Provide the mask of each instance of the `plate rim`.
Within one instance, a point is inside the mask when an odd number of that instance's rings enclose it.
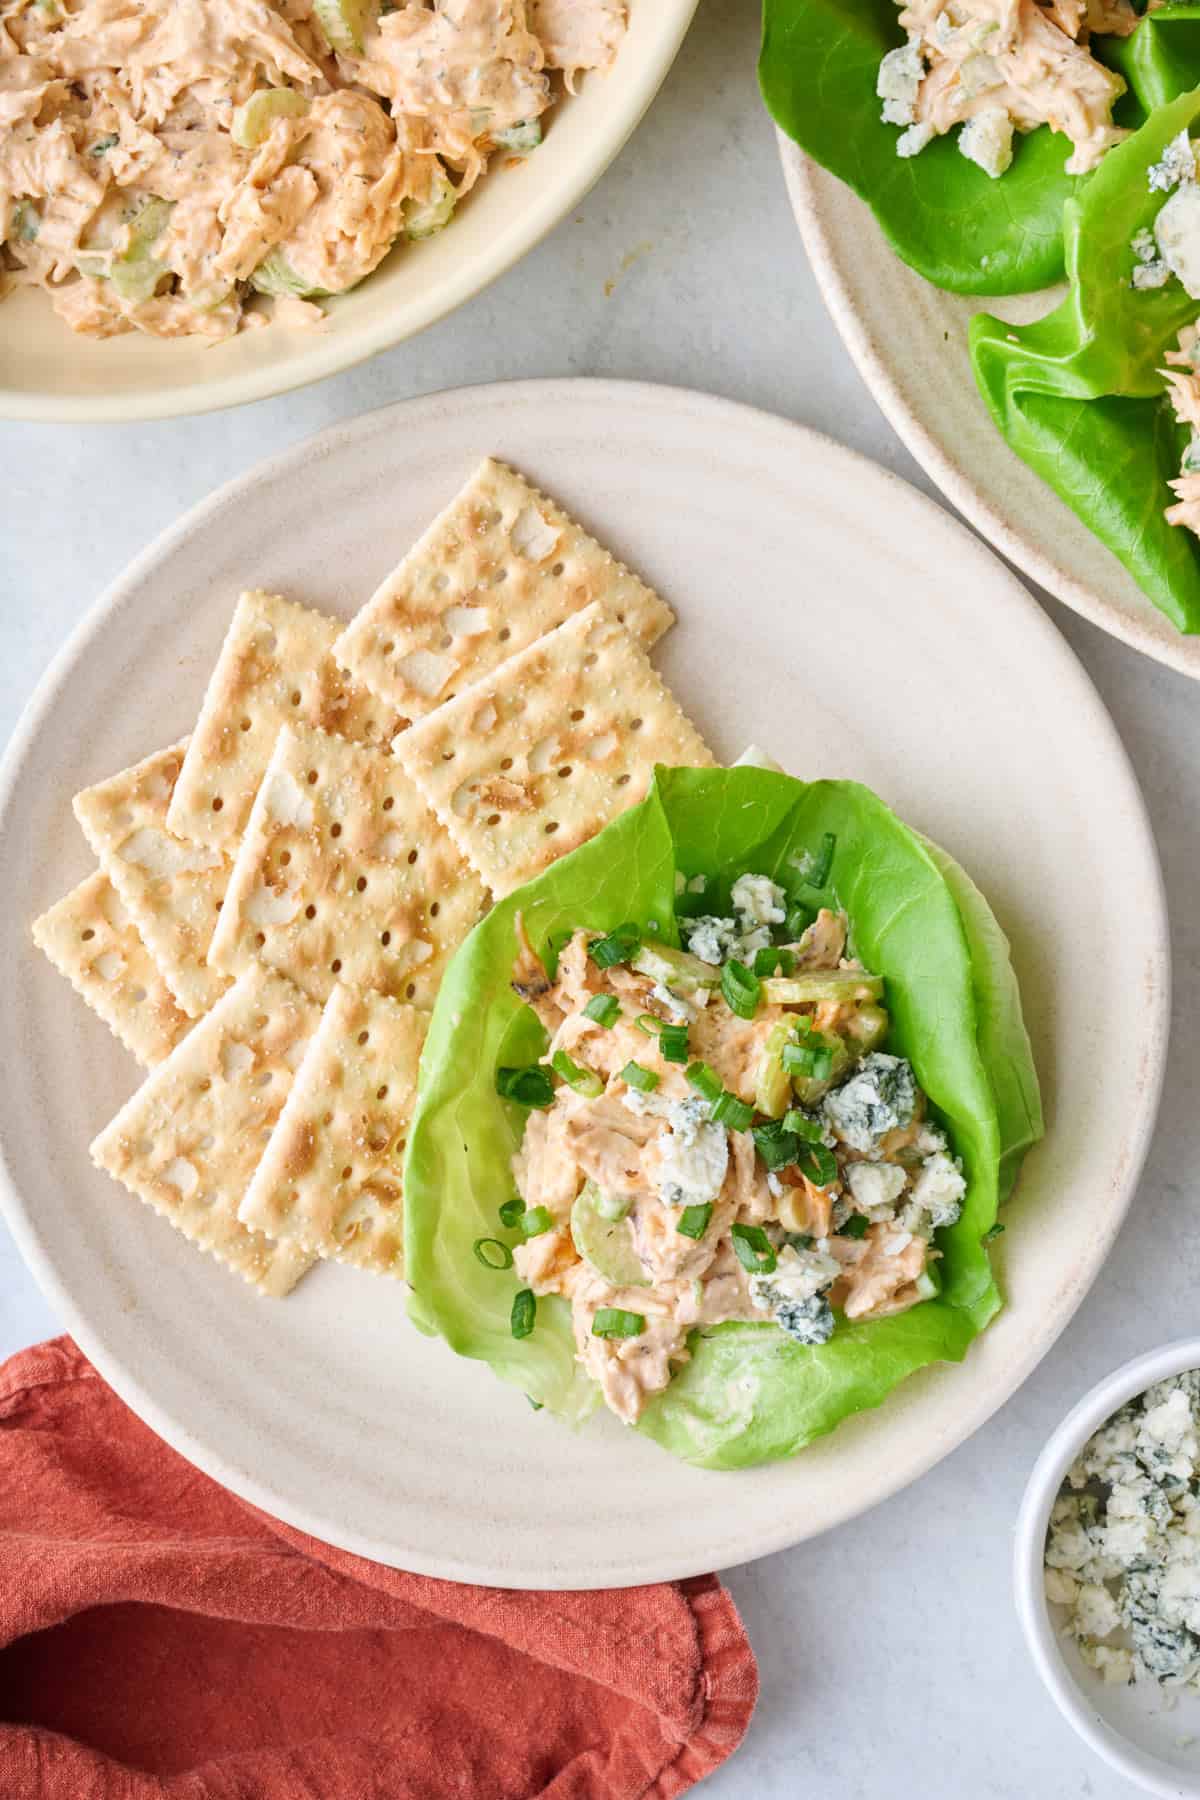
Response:
[[[821,1530],[849,1521],[917,1480],[974,1434],[1013,1396],[1054,1344],[1093,1287],[1128,1212],[1152,1140],[1165,1074],[1171,998],[1170,939],[1162,868],[1141,787],[1116,725],[1077,654],[1019,580],[960,520],[900,476],[820,432],[743,402],[661,383],[571,377],[473,384],[413,397],[356,415],[266,458],[205,496],[154,538],[105,589],[70,633],[34,688],[0,761],[0,846],[26,755],[54,711],[59,688],[95,636],[105,630],[149,572],[210,518],[258,487],[332,455],[348,440],[436,414],[448,404],[458,411],[502,394],[507,401],[569,406],[579,391],[628,413],[631,407],[685,409],[700,427],[745,427],[801,438],[847,469],[848,478],[904,492],[904,503],[961,541],[968,556],[999,566],[1017,607],[1076,680],[1076,691],[1127,777],[1131,824],[1142,840],[1148,906],[1147,950],[1157,978],[1148,992],[1139,1084],[1125,1138],[1114,1203],[1064,1306],[985,1393],[953,1419],[946,1431],[931,1434],[921,1454]],[[276,1491],[267,1474],[255,1474],[197,1437],[188,1424],[148,1390],[136,1368],[126,1366],[89,1321],[86,1296],[77,1300],[60,1277],[36,1224],[37,1199],[22,1200],[9,1160],[0,1118],[0,1210],[24,1259],[67,1329],[115,1392],[162,1439],[233,1494],[301,1531],[370,1560],[435,1577],[519,1589],[581,1590],[684,1578],[714,1566],[729,1567],[792,1547],[812,1535],[802,1519],[783,1513],[774,1532],[756,1531],[698,1563],[694,1552],[628,1563],[589,1577],[547,1579],[533,1567],[497,1568],[453,1553],[431,1556],[405,1549],[396,1537],[385,1543]]]
[[[826,228],[826,210],[848,189],[776,126],[776,137],[793,214],[826,310],[863,381],[893,430],[950,504],[978,531],[995,551],[1067,607],[1110,636],[1192,680],[1200,680],[1200,636],[1179,633],[1163,615],[1159,624],[1132,616],[1072,573],[1070,569],[1034,547],[999,505],[989,500],[935,434],[913,412],[857,313],[846,286]]]
[[[44,423],[129,423],[196,416],[281,396],[354,368],[440,322],[498,280],[549,236],[602,178],[639,126],[675,64],[700,0],[656,0],[674,10],[664,38],[630,85],[626,105],[609,114],[565,182],[549,185],[504,234],[502,249],[467,263],[424,294],[395,309],[404,315],[398,326],[391,311],[358,327],[349,338],[315,336],[305,351],[282,369],[264,363],[257,369],[184,385],[164,385],[143,394],[33,392],[0,384],[0,421]]]

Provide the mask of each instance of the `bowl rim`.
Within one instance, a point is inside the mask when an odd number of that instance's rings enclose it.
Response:
[[[1138,1746],[1108,1723],[1072,1677],[1061,1650],[1044,1591],[1043,1557],[1050,1512],[1068,1468],[1091,1435],[1118,1408],[1156,1382],[1200,1365],[1200,1335],[1175,1340],[1125,1362],[1085,1393],[1054,1430],[1034,1464],[1018,1511],[1013,1548],[1013,1576],[1016,1610],[1033,1664],[1060,1712],[1095,1753],[1137,1786],[1166,1800],[1196,1800],[1200,1795],[1200,1773],[1193,1777]]]
[[[181,386],[160,385],[143,393],[34,392],[0,384],[0,420],[40,423],[126,423],[199,415],[278,396],[350,369],[441,321],[502,276],[549,235],[588,194],[631,138],[673,66],[700,0],[655,0],[665,15],[646,55],[633,66],[624,88],[624,104],[601,114],[601,124],[567,176],[547,184],[498,240],[498,247],[468,260],[416,298],[346,331],[345,336],[315,334],[302,352],[282,365],[270,364]]]

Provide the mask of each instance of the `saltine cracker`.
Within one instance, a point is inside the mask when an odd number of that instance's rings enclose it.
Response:
[[[339,667],[330,653],[342,623],[283,597],[255,589],[241,594],[209,682],[172,797],[166,823],[180,837],[218,848],[233,856],[281,726],[295,722],[313,725],[359,742],[387,742],[404,721]]]
[[[147,1068],[161,1062],[190,1028],[191,1020],[180,1010],[114,887],[99,869],[86,878],[34,922],[31,933],[36,944],[127,1049]]]
[[[629,633],[597,603],[578,614],[396,739],[394,751],[461,849],[499,898],[590,838],[648,792],[655,764],[709,766],[714,758]]]
[[[210,953],[214,968],[235,976],[259,960],[287,975],[315,999],[325,1002],[339,980],[431,1008],[448,959],[479,917],[485,900],[484,888],[395,758],[381,749],[358,746],[315,729],[288,726],[280,734],[239,849]]]
[[[416,1095],[418,1064],[430,1015],[378,993],[360,994],[339,984],[328,1000],[265,1152],[238,1212],[242,1222],[271,1236],[370,1271],[400,1276],[403,1265],[402,1163]]]
[[[334,653],[339,662],[399,713],[413,720],[423,717],[575,613],[600,599],[647,649],[670,627],[674,617],[668,605],[550,501],[505,465],[488,458],[337,640]]]

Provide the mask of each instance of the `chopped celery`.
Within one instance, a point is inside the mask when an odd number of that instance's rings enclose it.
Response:
[[[129,228],[125,249],[115,253],[111,248],[93,251],[84,249],[76,257],[76,266],[81,274],[109,279],[121,298],[132,304],[139,304],[152,298],[162,277],[169,272],[167,265],[151,255],[151,248],[166,227],[172,211],[171,202],[152,196],[141,201],[134,212],[121,222]]]
[[[276,247],[263,259],[250,276],[250,285],[259,293],[271,296],[292,296],[309,299],[326,296],[327,291],[314,286],[307,279],[296,272],[288,262],[280,249]]]
[[[840,1037],[833,1036],[823,1039],[832,1051],[830,1066],[826,1075],[820,1078],[809,1075],[794,1075],[792,1085],[796,1096],[803,1106],[812,1107],[841,1079],[855,1059],[848,1046]]]
[[[312,0],[312,13],[331,48],[342,53],[361,51],[367,21],[372,11],[371,0]]]
[[[764,1044],[755,1075],[754,1103],[756,1110],[772,1118],[780,1118],[787,1110],[792,1097],[792,1080],[782,1063],[782,1050],[792,1034],[789,1024],[780,1022],[771,1027]]]
[[[858,1007],[846,1023],[844,1029],[854,1040],[857,1052],[864,1055],[880,1046],[886,1037],[890,1022],[889,1014],[884,1007],[869,1002]]]
[[[683,995],[693,994],[700,989],[716,990],[721,984],[721,969],[705,962],[686,951],[668,946],[642,944],[630,964],[634,971]]]
[[[409,200],[405,202],[405,219],[407,236],[414,240],[424,239],[436,234],[448,224],[453,214],[458,192],[439,163],[432,174],[429,194],[424,201]]]
[[[308,112],[310,103],[304,95],[291,88],[271,88],[257,90],[248,100],[234,110],[231,133],[235,143],[246,149],[256,149],[267,137],[275,118],[300,116]]]
[[[594,1184],[588,1181],[572,1207],[571,1230],[575,1246],[582,1258],[605,1280],[615,1287],[649,1286],[643,1266],[636,1253],[631,1222],[624,1216],[617,1220],[605,1217],[598,1207],[599,1194]]]
[[[20,242],[29,243],[35,241],[41,226],[41,216],[36,207],[29,200],[21,200],[15,204],[12,211],[10,229],[11,236]]]
[[[881,978],[859,970],[805,970],[789,977],[767,978],[762,982],[763,996],[768,1003],[787,1005],[817,1003],[828,1001],[878,1000],[883,996],[884,984]]]
[[[493,135],[495,143],[515,155],[522,156],[528,155],[540,145],[543,139],[542,127],[539,120],[535,119],[521,122]]]

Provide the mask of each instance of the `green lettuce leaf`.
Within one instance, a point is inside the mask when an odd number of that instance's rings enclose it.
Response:
[[[1112,151],[1064,213],[1070,289],[1060,306],[1042,320],[1020,328],[983,313],[972,320],[970,342],[976,381],[997,425],[1012,448],[1049,483],[1129,570],[1152,601],[1184,632],[1200,630],[1200,543],[1191,532],[1167,525],[1163,510],[1174,500],[1166,482],[1177,473],[1186,433],[1178,428],[1166,399],[1161,368],[1182,327],[1200,317],[1200,307],[1174,278],[1158,290],[1140,291],[1131,286],[1133,235],[1150,226],[1167,195],[1149,188],[1147,174],[1173,138],[1200,118],[1199,87],[1160,107],[1135,136]]]
[[[539,1300],[536,1331],[518,1342],[508,1329],[517,1276],[484,1269],[471,1253],[475,1238],[500,1235],[497,1208],[514,1193],[510,1162],[523,1128],[523,1114],[495,1094],[496,1066],[539,1055],[546,1041],[541,1026],[510,990],[518,914],[533,945],[552,957],[552,939],[581,925],[605,931],[631,918],[675,944],[674,877],[704,875],[717,884],[713,904],[724,905],[733,880],[748,868],[770,874],[797,900],[819,898],[805,883],[805,864],[829,831],[838,839],[826,900],[848,911],[855,954],[885,978],[892,1023],[888,1047],[907,1056],[961,1157],[968,1183],[962,1218],[942,1235],[941,1294],[894,1319],[839,1327],[829,1345],[797,1346],[770,1324],[722,1326],[693,1334],[692,1359],[644,1414],[638,1428],[684,1459],[715,1468],[738,1468],[791,1453],[853,1412],[878,1404],[898,1381],[931,1360],[957,1360],[1001,1304],[983,1240],[1024,1150],[1042,1130],[1036,1081],[1004,938],[977,891],[955,863],[911,832],[871,792],[852,782],[801,782],[753,767],[728,770],[659,770],[648,800],[500,904],[474,930],[447,973],[430,1028],[406,1167],[406,1265],[415,1320],[570,1420],[582,1419],[597,1393],[575,1364],[568,1312],[563,1302]]]
[[[953,133],[934,141],[914,159],[896,155],[897,128],[882,123],[875,85],[881,56],[905,41],[895,0],[765,0],[759,76],[765,102],[777,124],[813,158],[841,178],[870,205],[886,237],[903,260],[937,286],[962,294],[995,295],[1034,291],[1061,279],[1064,267],[1063,208],[1092,178],[1066,175],[1069,141],[1045,127],[1015,139],[1013,167],[995,180],[959,153]],[[1096,57],[1123,75],[1130,90],[1114,110],[1117,122],[1133,129],[1157,106],[1200,82],[1200,7],[1179,4],[1149,14],[1127,39],[1096,39]]]

